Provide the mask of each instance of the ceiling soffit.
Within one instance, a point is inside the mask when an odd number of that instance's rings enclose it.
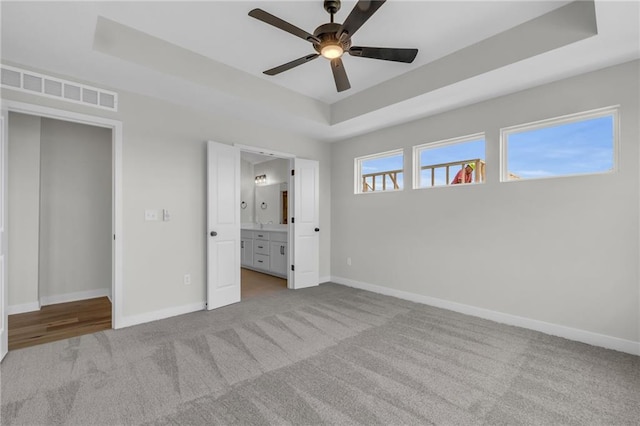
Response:
[[[595,8],[593,1],[576,1],[553,11],[453,53],[416,69],[334,103],[331,107],[331,125],[336,124],[437,90],[471,78],[562,47],[593,36],[597,35]]]

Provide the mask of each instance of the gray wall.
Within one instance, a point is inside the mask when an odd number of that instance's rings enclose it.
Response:
[[[246,203],[246,208],[241,209],[241,223],[254,223],[255,213],[254,209],[255,187],[255,177],[253,164],[245,160],[241,160],[241,200]]]
[[[248,145],[291,154],[320,161],[320,185],[325,191],[320,200],[320,223],[330,229],[330,200],[328,190],[330,183],[329,147],[325,144],[228,116],[215,115],[125,92],[120,92],[119,103],[120,111],[115,118],[123,121],[124,143],[123,162],[124,204],[124,316],[130,316],[203,303],[205,299],[206,261],[206,141],[211,140],[222,143]],[[320,276],[330,276],[329,252],[330,233],[325,233],[320,240]],[[169,208],[172,213],[171,222],[144,222],[144,208]],[[183,274],[191,273],[192,285],[183,285]]]
[[[638,265],[639,253],[639,138],[638,119],[639,67],[637,61],[557,82],[362,136],[332,145],[332,276],[371,284],[639,342],[640,306]],[[609,174],[504,183],[499,183],[499,128],[612,105],[620,105],[619,171]],[[487,183],[482,185],[411,190],[389,193],[353,195],[354,157],[404,147],[406,182],[411,182],[411,146],[484,131],[486,135]],[[352,257],[352,266],[347,266],[346,257]]]
[[[79,124],[42,118],[41,125],[40,258],[40,299],[75,293],[102,290],[108,294],[111,288],[112,206],[112,160],[112,149],[111,130]]]
[[[10,113],[9,118],[9,264],[9,306],[45,304],[60,297],[73,298],[72,294],[98,291],[108,295],[111,289],[111,211],[111,130],[15,113]]]
[[[154,314],[160,311],[172,312],[176,309],[196,306],[205,302],[206,251],[206,140],[213,140],[222,143],[248,145],[275,151],[291,153],[301,158],[317,160],[320,164],[320,227],[328,231],[320,234],[320,277],[330,277],[330,180],[329,145],[234,117],[210,113],[119,90],[119,112],[115,113],[18,92],[2,89],[2,98],[118,120],[123,123],[123,312],[124,318]],[[144,221],[144,209],[168,209],[172,215],[170,222]],[[183,275],[191,273],[191,285],[183,285]],[[66,76],[44,71],[62,78]]]
[[[18,305],[30,305],[33,310],[39,302],[38,287],[39,238],[40,148],[41,121],[39,117],[14,113],[9,113],[8,162],[8,245],[10,252],[8,259],[8,305],[14,307]]]

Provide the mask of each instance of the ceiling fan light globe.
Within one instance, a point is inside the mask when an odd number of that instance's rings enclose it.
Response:
[[[320,52],[322,56],[328,59],[334,59],[342,56],[344,52],[343,48],[341,46],[333,44],[332,44],[321,47],[321,52]]]

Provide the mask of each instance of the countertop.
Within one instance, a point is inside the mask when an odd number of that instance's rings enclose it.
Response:
[[[244,223],[240,226],[242,230],[258,230],[276,232],[288,232],[288,225],[284,224],[264,224],[261,228],[259,224]]]

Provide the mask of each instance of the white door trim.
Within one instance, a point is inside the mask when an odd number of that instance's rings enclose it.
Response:
[[[237,143],[233,145],[241,151],[249,152],[266,155],[275,157],[274,159],[278,158],[287,159],[293,158],[297,157],[293,154],[275,151],[258,147],[245,145]]]
[[[7,168],[8,138],[7,121],[4,116],[8,116],[8,112],[4,106],[0,118],[0,170],[2,170],[0,194],[0,203],[1,207],[0,212],[0,233],[1,237],[0,244],[0,282],[0,320],[1,325],[0,330],[0,361],[5,357],[8,351],[8,289],[6,284],[8,275],[6,265],[6,254],[8,237],[5,234],[5,221],[7,208],[5,194],[8,187],[7,180],[8,175]]]
[[[123,144],[123,125],[121,121],[42,106],[8,100],[3,100],[3,111],[20,113],[90,125],[98,127],[108,128],[112,129],[112,170],[113,174],[112,207],[113,211],[112,218],[113,224],[112,228],[115,239],[113,246],[112,268],[113,272],[112,279],[112,328],[117,329],[123,326],[122,308],[123,304],[123,205],[122,182]],[[6,222],[11,218],[5,217]],[[7,120],[6,127],[10,125]],[[5,168],[5,178],[7,173]]]

